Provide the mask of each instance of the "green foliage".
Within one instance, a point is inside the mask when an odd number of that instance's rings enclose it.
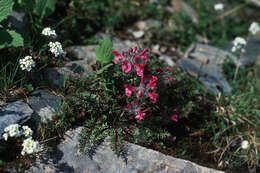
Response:
[[[19,33],[15,32],[16,31],[5,29],[7,30],[0,30],[0,38],[1,36],[0,45],[0,49],[7,47],[13,47],[11,46],[16,47],[22,46],[24,45],[24,41],[22,37]]]
[[[0,22],[8,17],[12,11],[12,10],[14,4],[13,0],[0,0]]]
[[[16,47],[23,46],[23,39],[20,34],[12,30],[4,29],[0,28],[0,39],[1,37],[0,44],[0,49],[7,47],[12,47],[10,46]],[[12,11],[12,10],[14,3],[12,0],[0,0],[0,22],[8,17]]]
[[[111,52],[113,48],[113,45],[110,39],[105,39],[96,47],[95,51],[97,59],[101,64],[107,63],[111,62],[114,56]]]
[[[33,12],[40,17],[40,21],[41,20],[45,17],[47,17],[55,11],[56,0],[34,0],[35,2],[35,3],[34,7]]]

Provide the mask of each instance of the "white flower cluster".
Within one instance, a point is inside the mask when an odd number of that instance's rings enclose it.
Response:
[[[231,50],[233,51],[231,52],[240,52],[244,53],[245,51],[245,47],[247,43],[245,39],[241,37],[236,37],[234,41],[233,42],[233,46]]]
[[[257,22],[253,22],[250,26],[249,28],[249,32],[254,35],[258,32],[260,31],[260,27],[258,23]]]
[[[60,55],[65,55],[66,53],[62,48],[62,47],[61,43],[56,41],[57,42],[49,42],[49,44],[48,44],[50,48],[50,50],[49,48],[50,52],[52,52],[55,56],[56,57]]]
[[[224,4],[220,3],[216,4],[214,6],[215,11],[222,11],[224,8]]]
[[[35,63],[32,57],[31,56],[27,56],[23,59],[20,59],[19,61],[21,69],[24,70],[31,71],[32,68],[35,67]]]
[[[247,140],[243,140],[241,143],[241,148],[243,149],[247,149],[249,145],[249,142]]]
[[[10,125],[4,129],[5,134],[4,132],[3,136],[5,140],[7,140],[9,136],[10,137],[17,137],[21,136],[21,133],[19,129],[20,125],[18,124],[12,124]]]
[[[38,152],[40,147],[39,143],[36,141],[32,140],[32,136],[33,132],[28,126],[22,126],[22,130],[18,129],[20,128],[20,125],[18,124],[12,124],[10,125],[4,129],[5,133],[3,135],[4,138],[7,142],[9,136],[10,137],[18,137],[23,136],[27,138],[27,139],[24,140],[22,145],[23,147],[23,149],[21,153],[23,155],[27,153],[27,154],[31,154],[35,152]]]
[[[31,154],[39,151],[39,147],[40,147],[39,143],[36,141],[32,140],[32,138],[26,138],[28,139],[24,140],[22,145],[23,147],[23,149],[21,153],[23,156],[26,152],[26,154]]]
[[[56,36],[56,34],[55,30],[51,30],[51,28],[49,27],[47,27],[42,30],[42,35],[47,36]]]

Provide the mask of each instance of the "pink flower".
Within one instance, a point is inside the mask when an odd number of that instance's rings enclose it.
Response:
[[[154,90],[156,86],[156,83],[158,79],[156,76],[151,76],[149,81],[147,85],[145,86],[148,88],[152,88],[150,89]]]
[[[140,89],[137,93],[137,97],[140,98],[143,96],[143,91],[141,90]]]
[[[116,64],[118,64],[119,60],[123,57],[122,56],[118,51],[114,50],[111,50],[113,51],[111,53],[115,55],[114,62]]]
[[[144,68],[144,64],[135,64],[136,71],[138,76],[143,76]]]
[[[172,77],[170,76],[169,75],[168,79],[171,83],[172,82],[174,81]]]
[[[143,112],[139,110],[135,111],[137,112],[137,116],[136,114],[135,119],[140,120],[140,121],[144,120],[146,113]]]
[[[157,93],[153,92],[152,93],[148,93],[148,97],[149,95],[150,100],[152,103],[156,103],[158,95]]]
[[[124,85],[125,89],[125,92],[126,96],[129,96],[127,97],[131,96],[132,92],[136,90],[136,89],[137,88],[130,85],[126,84]]]
[[[131,64],[128,60],[124,60],[122,63],[122,71],[125,71],[123,72],[128,73],[130,70],[131,72]]]
[[[173,114],[172,116],[171,114],[171,120],[176,121],[174,122],[178,122],[178,115],[177,114]]]

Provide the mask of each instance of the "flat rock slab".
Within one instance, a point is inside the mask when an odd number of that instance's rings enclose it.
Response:
[[[205,64],[214,63],[218,65],[223,65],[224,62],[227,57],[231,58],[234,63],[237,64],[238,62],[238,58],[229,52],[212,46],[203,44],[198,44],[194,47],[196,48],[189,54],[190,58],[201,62]]]
[[[4,133],[4,129],[8,126],[12,124],[20,124],[24,122],[29,119],[32,115],[33,114],[33,110],[30,108],[28,104],[21,100],[6,104],[8,105],[2,106],[4,107],[0,107],[0,140],[2,140],[3,139],[2,134]]]
[[[206,64],[202,63],[201,62],[186,58],[182,58],[175,64],[179,67],[184,70],[188,72],[192,75],[196,77],[210,90],[216,95],[220,93],[222,88],[224,94],[227,95],[231,95],[232,93],[232,89],[221,72],[220,71],[217,65],[213,63]]]
[[[88,156],[83,154],[79,152],[78,145],[78,135],[81,131],[81,127],[74,130],[68,131],[64,137],[65,138],[52,153],[46,153],[39,159],[33,165],[26,173],[96,173],[224,173],[220,171],[200,166],[194,163],[162,154],[162,153],[129,143],[126,143],[125,147],[127,152],[126,159],[127,157],[127,162],[120,157],[118,158],[115,154],[110,147],[110,143],[108,138],[97,148],[96,153],[91,160]]]
[[[64,67],[60,67],[48,68],[44,71],[44,78],[48,83],[51,87],[59,87],[63,85],[67,78],[71,77],[76,78],[84,78],[88,76],[89,75],[87,74],[92,72],[92,69],[88,62],[83,60],[78,60],[80,61],[72,61],[67,63]]]
[[[97,45],[93,45],[83,46],[80,45],[76,46],[71,46],[66,48],[66,51],[77,59],[80,60],[86,60],[87,63],[90,64],[96,60],[95,49]],[[124,40],[117,38],[113,38],[110,36],[103,33],[100,33],[96,34],[95,38],[99,40],[102,40],[106,38],[110,38],[112,40],[115,50],[120,51],[118,52],[127,51],[129,47],[133,47],[137,45],[136,43],[132,42],[129,40]]]
[[[47,120],[51,120],[54,113],[58,111],[61,100],[61,98],[55,95],[43,90],[37,90],[32,93],[29,99],[29,100],[28,104],[30,105],[34,112],[34,116],[33,117],[40,122],[46,122]]]

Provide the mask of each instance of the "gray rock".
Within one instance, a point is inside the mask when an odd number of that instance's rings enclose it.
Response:
[[[150,19],[143,21],[139,21],[135,23],[135,27],[139,30],[146,31],[152,28],[157,28],[161,27],[162,23],[160,21],[151,19]]]
[[[30,105],[34,112],[34,116],[33,117],[37,120],[41,122],[45,122],[48,120],[52,120],[52,115],[53,117],[54,113],[58,111],[60,106],[61,98],[55,95],[43,90],[37,90],[32,93],[29,99],[29,103],[28,104]]]
[[[28,37],[29,32],[28,31],[28,20],[25,13],[21,12],[12,11],[10,15],[11,16],[8,16],[7,22],[7,26],[12,29],[16,30],[17,32],[21,34],[25,37]]]
[[[88,64],[91,64],[95,62],[96,58],[95,51],[96,45],[89,45],[87,46],[73,46],[66,48],[66,51],[71,54],[76,58],[80,60],[86,60],[87,65]],[[129,47],[133,47],[137,45],[129,40],[123,40],[116,38],[115,37],[112,41],[115,49],[120,52],[128,50]],[[104,39],[103,37],[102,39]]]
[[[70,172],[79,173],[192,173],[223,173],[222,171],[218,171],[213,169],[203,167],[191,162],[165,155],[159,152],[155,151],[139,146],[130,143],[126,143],[125,146],[127,152],[126,159],[127,157],[127,162],[119,156],[119,159],[111,149],[110,146],[109,137],[97,148],[96,153],[91,160],[88,156],[83,154],[79,152],[78,147],[78,135],[81,130],[81,127],[74,130],[68,131],[64,137],[64,141],[61,142],[53,153],[45,155],[42,159],[37,159],[37,160],[30,169],[25,172],[28,173],[45,173],[47,172],[52,173],[57,172],[72,173]]]
[[[258,61],[260,53],[260,38],[258,37],[254,38],[252,38],[247,41],[247,44],[245,48],[246,52],[245,53],[240,59],[240,67],[250,66],[254,64]],[[230,51],[232,47],[232,43],[231,43],[224,48],[228,51]],[[236,63],[239,61],[234,62]]]
[[[87,62],[88,61],[81,60],[79,61],[72,61],[68,63],[63,67],[59,67],[49,68],[45,70],[44,75],[45,80],[49,83],[51,87],[59,87],[63,85],[67,78],[68,79],[69,77],[78,78],[84,78],[88,76],[88,74],[92,72],[92,68],[91,67]]]
[[[0,107],[0,140],[4,139],[3,138],[2,135],[4,132],[4,128],[11,124],[20,124],[25,122],[28,120],[29,120],[33,113],[33,110],[23,101],[21,100],[10,103],[9,102],[6,106]]]
[[[185,2],[182,0],[171,0],[171,4],[175,12],[177,12],[177,13],[182,11],[183,12],[187,14],[191,19],[193,23],[198,24],[199,22],[198,17],[199,19],[198,15],[194,9]]]
[[[87,61],[89,64],[96,60],[95,50],[96,46],[97,45],[91,45],[87,46],[71,46],[67,48],[66,49],[67,52],[71,54],[79,60],[87,60]]]
[[[221,92],[220,87],[223,91],[224,95],[231,95],[232,93],[232,89],[226,80],[216,64],[212,63],[205,64],[197,61],[186,58],[182,58],[175,64],[184,70],[188,72],[199,79],[205,86],[215,94],[217,95],[218,94]]]
[[[247,0],[248,2],[252,4],[258,6],[256,7],[260,7],[260,0]]]
[[[237,57],[230,53],[230,52],[223,50],[220,49],[215,47],[203,44],[198,44],[194,47],[196,48],[189,54],[190,58],[195,59],[193,60],[199,61],[205,64],[212,63],[219,65],[223,65],[224,62],[227,57],[229,57],[232,59],[234,63],[238,63]]]

